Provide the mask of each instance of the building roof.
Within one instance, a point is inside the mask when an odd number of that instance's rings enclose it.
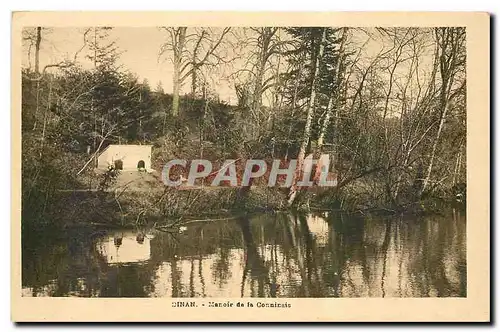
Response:
[[[123,147],[151,147],[154,145],[140,144],[110,144],[103,150],[99,153],[99,156],[103,154],[106,151],[112,146]]]

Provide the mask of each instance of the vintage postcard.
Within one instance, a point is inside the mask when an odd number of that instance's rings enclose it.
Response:
[[[12,299],[11,318],[17,322],[415,322],[486,322],[490,321],[489,98],[490,19],[488,13],[456,12],[319,13],[249,12],[18,12],[12,14]]]

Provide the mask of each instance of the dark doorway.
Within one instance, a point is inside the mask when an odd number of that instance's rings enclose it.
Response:
[[[145,167],[145,162],[142,160],[141,159],[138,163],[137,168],[140,169],[144,169]]]
[[[118,170],[123,170],[123,161],[121,160],[116,160],[114,163],[115,169]]]

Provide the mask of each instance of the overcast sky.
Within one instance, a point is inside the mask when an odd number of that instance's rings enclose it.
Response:
[[[172,86],[173,68],[169,52],[159,60],[159,52],[163,43],[167,40],[168,36],[166,32],[156,27],[116,27],[109,31],[108,42],[115,41],[118,48],[122,53],[117,62],[126,70],[138,76],[140,80],[147,79],[153,90],[160,81],[165,92],[172,93]],[[41,69],[47,64],[56,63],[66,59],[73,59],[74,55],[83,46],[84,27],[72,28],[44,28],[42,38],[40,57],[40,63]],[[353,29],[351,33],[349,45],[357,53],[359,49],[363,50],[360,58],[358,58],[357,66],[366,67],[371,62],[370,57],[379,53],[382,48],[386,50],[394,46],[391,40],[384,40],[379,38],[373,29]],[[218,94],[220,98],[233,104],[237,103],[233,80],[228,78],[231,68],[225,70],[215,74],[210,74],[210,83],[212,90]],[[429,45],[427,54],[420,59],[419,70],[423,78],[425,73],[429,73],[432,65],[432,45]],[[233,62],[233,70],[243,68],[250,55],[240,52],[241,58]],[[28,49],[25,42],[23,53],[23,66],[27,67],[34,62],[34,51],[28,58]],[[84,67],[91,68],[92,64],[85,56],[85,51],[79,54],[78,61]],[[408,74],[408,61],[398,67],[402,80]],[[190,79],[184,82],[182,93],[187,93],[190,89]],[[239,38],[231,35],[226,35],[235,45]],[[223,45],[224,51],[234,53],[233,48]],[[388,74],[382,67],[378,72],[381,77]],[[249,29],[233,29],[233,31],[248,33]],[[249,40],[247,35],[240,39]],[[268,104],[265,96],[263,103]]]
[[[166,93],[172,93],[172,63],[166,56],[158,60],[159,50],[166,37],[166,33],[155,27],[117,27],[109,31],[109,41],[114,41],[122,53],[118,61],[125,69],[138,76],[140,80],[147,79],[153,90],[160,81]],[[43,31],[40,56],[40,67],[42,68],[47,64],[60,62],[65,59],[73,59],[74,55],[83,45],[83,34],[86,28],[51,28]],[[230,82],[225,78],[213,76],[214,88],[223,100],[236,102],[236,98]],[[79,63],[88,68],[93,65],[90,61],[85,59],[83,51],[78,58]],[[27,48],[23,52],[23,66],[28,68],[29,62]],[[190,88],[190,81],[184,83],[183,92],[188,92]],[[34,67],[34,55],[32,51],[31,62]]]

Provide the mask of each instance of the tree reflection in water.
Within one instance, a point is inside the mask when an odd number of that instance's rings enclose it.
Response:
[[[201,224],[192,224],[181,234],[173,235],[160,232],[110,232],[74,231],[67,234],[47,233],[23,233],[22,282],[24,296],[138,297],[388,297],[435,297],[466,296],[466,221],[462,211],[453,210],[444,217],[432,217],[419,219],[354,217],[331,212],[319,214],[269,214]],[[117,246],[115,238],[121,238]]]

